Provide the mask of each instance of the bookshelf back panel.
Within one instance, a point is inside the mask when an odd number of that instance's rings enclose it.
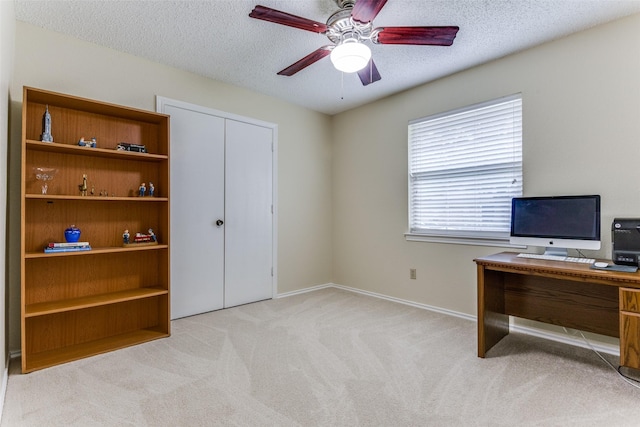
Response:
[[[39,151],[27,151],[26,158],[25,194],[41,194],[41,181],[37,180],[34,168],[53,168],[57,169],[53,179],[47,182],[48,187],[47,194],[74,196],[81,195],[80,186],[83,182],[83,175],[87,175],[87,185],[88,195],[94,189],[94,196],[99,196],[102,191],[106,190],[106,195],[118,197],[137,197],[140,185],[144,182],[148,189],[150,181],[154,184],[156,197],[165,197],[168,193],[167,184],[168,180],[166,163],[156,163],[132,160],[113,159]]]
[[[71,225],[78,227],[81,231],[80,241],[88,241],[94,248],[123,246],[123,230],[129,230],[132,239],[136,232],[146,234],[151,227],[157,237],[158,242],[163,243],[167,225],[167,218],[168,202],[151,203],[104,200],[66,200],[26,199],[25,230],[25,252],[42,252],[47,244],[53,242],[65,242],[64,230]]]
[[[159,136],[165,130],[161,123],[152,123],[129,119],[93,112],[84,111],[53,104],[44,104],[29,101],[27,115],[26,139],[39,141],[43,130],[42,125],[42,119],[47,105],[51,116],[51,132],[55,144],[63,144],[76,145],[81,137],[88,141],[95,136],[99,148],[113,149],[121,142],[145,145],[148,153],[167,154],[166,149],[160,149]]]
[[[160,287],[167,288],[167,280],[163,277],[167,275],[166,250],[124,252],[109,254],[101,254],[100,262],[96,262],[95,256],[90,255],[84,256],[37,258],[28,260],[25,269],[25,274],[28,285],[25,290],[25,304],[30,304],[99,295],[131,289],[147,287]]]
[[[85,343],[142,329],[159,328],[163,316],[159,311],[166,306],[168,295],[149,298],[56,314],[26,318],[26,348],[28,354],[36,354],[40,352],[63,348]]]

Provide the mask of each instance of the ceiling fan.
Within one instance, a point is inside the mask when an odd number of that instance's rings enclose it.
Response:
[[[454,26],[385,27],[373,28],[373,21],[388,0],[335,0],[340,9],[329,17],[326,24],[263,6],[257,5],[249,15],[250,17],[326,35],[333,44],[323,46],[286,68],[277,73],[278,75],[291,76],[330,54],[332,62],[337,69],[344,72],[357,72],[364,86],[382,79],[371,57],[371,52],[365,42],[369,41],[375,44],[428,45],[451,46],[460,27]]]

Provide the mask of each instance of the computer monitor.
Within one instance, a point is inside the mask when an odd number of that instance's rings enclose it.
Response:
[[[545,254],[567,256],[567,249],[599,250],[601,246],[600,234],[601,216],[599,195],[584,195],[582,196],[562,196],[524,197],[512,199],[511,216],[510,243],[516,245],[528,245],[545,247]]]

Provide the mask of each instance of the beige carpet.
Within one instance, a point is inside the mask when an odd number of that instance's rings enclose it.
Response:
[[[10,426],[350,426],[640,426],[640,391],[626,383],[591,351],[513,333],[494,348],[487,359],[476,358],[476,323],[337,289],[326,289],[290,297],[257,303],[174,321],[172,325],[172,337],[25,375],[19,374],[17,362],[11,369],[1,426]]]

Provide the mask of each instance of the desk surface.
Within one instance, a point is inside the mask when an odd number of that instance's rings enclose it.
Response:
[[[571,262],[521,258],[517,258],[517,253],[509,252],[504,252],[474,259],[476,264],[486,269],[491,270],[542,276],[547,277],[561,277],[565,280],[585,281],[615,286],[623,286],[633,288],[640,288],[640,271],[633,273],[592,269],[589,264]],[[612,262],[608,260],[601,260],[607,262]]]

